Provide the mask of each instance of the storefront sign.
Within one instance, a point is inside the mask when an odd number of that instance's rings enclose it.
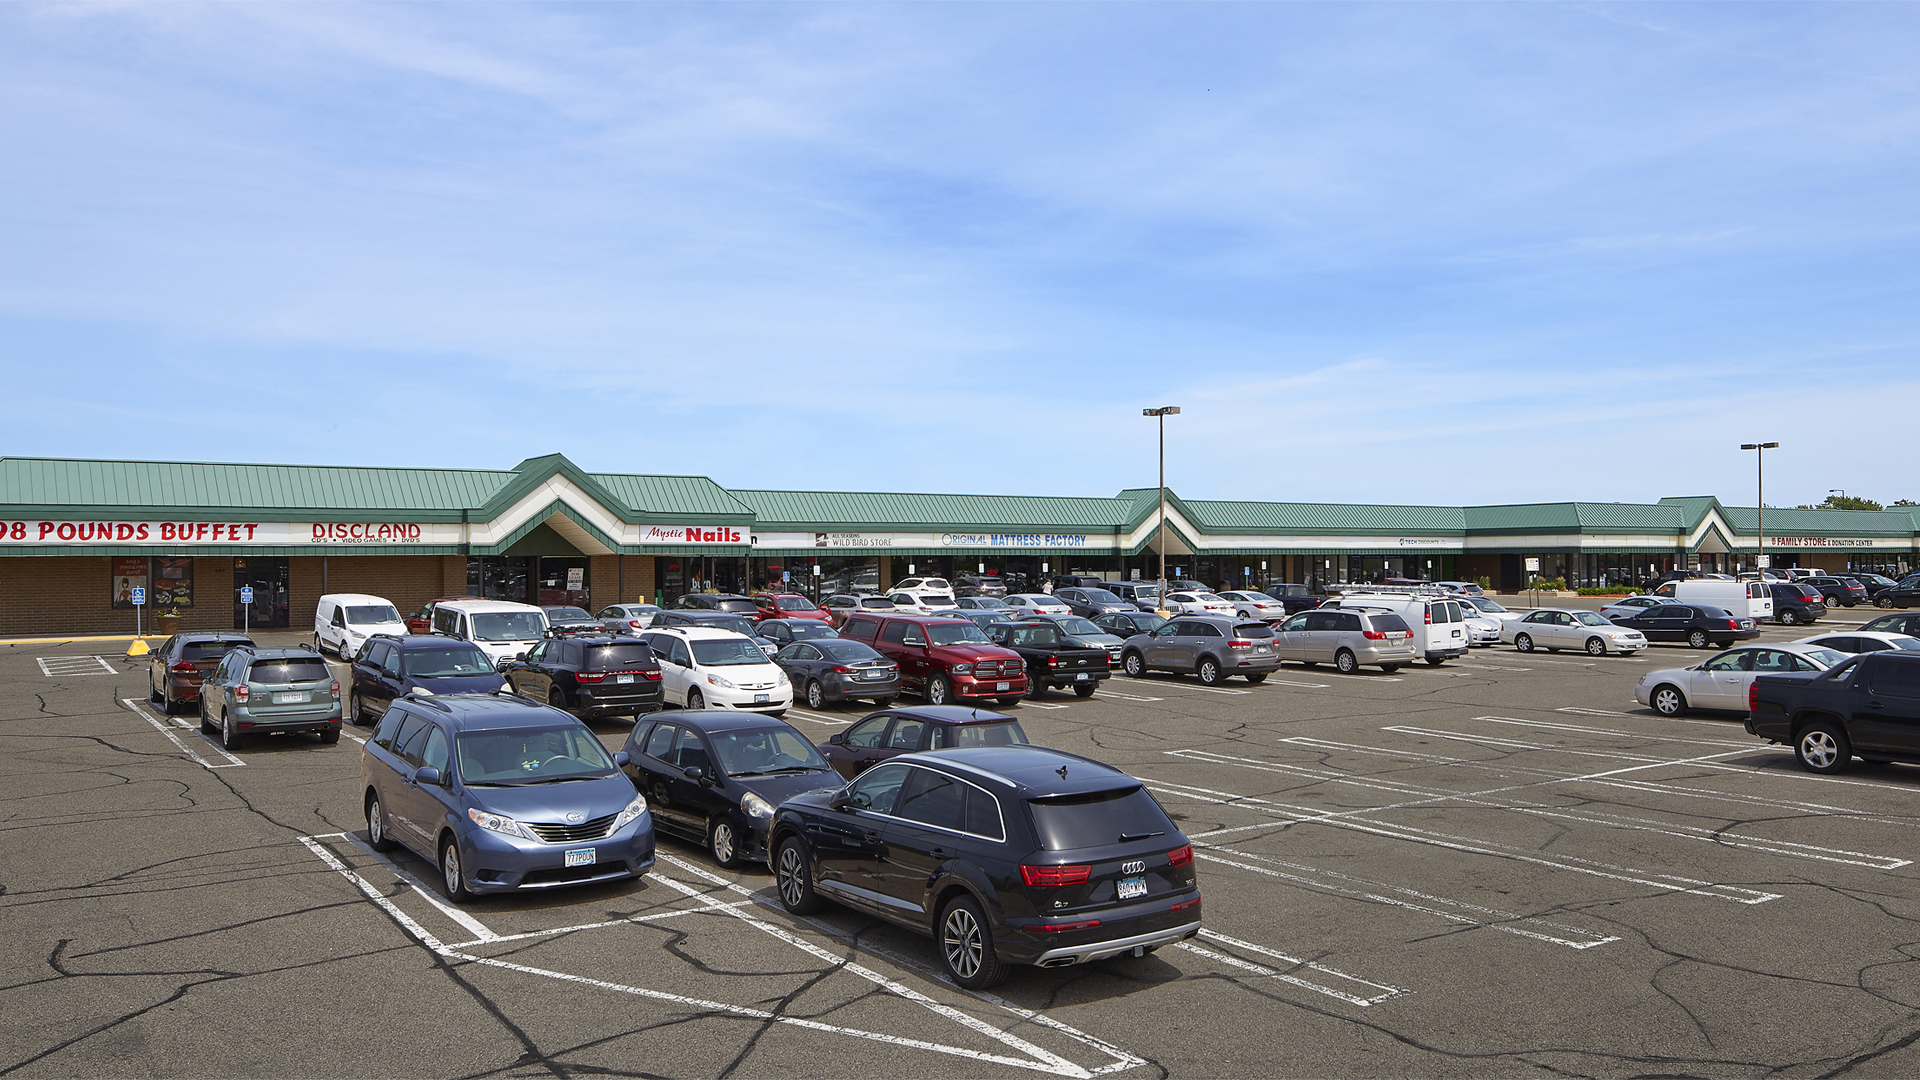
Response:
[[[940,545],[950,547],[1072,548],[1085,547],[1088,541],[1087,534],[1048,534],[992,533],[980,534],[943,533],[940,537]]]
[[[1870,548],[1874,546],[1873,539],[1859,538],[1770,536],[1764,538],[1768,547],[1835,548]]]
[[[423,526],[416,524],[394,523],[315,523],[310,526],[310,543],[418,543],[422,542]]]
[[[814,546],[818,548],[885,548],[895,546],[895,536],[888,534],[837,533],[814,533]]]
[[[697,544],[741,544],[746,542],[746,535],[741,530],[723,526],[702,527],[698,526],[672,527],[649,526],[640,531],[638,542],[644,544],[680,543]]]
[[[1397,539],[1397,545],[1402,547],[1411,546],[1436,546],[1459,547],[1460,539],[1456,537],[1429,537],[1407,538],[1403,537]]]
[[[89,546],[110,545],[145,546],[211,545],[244,547],[325,544],[333,545],[460,544],[460,526],[399,523],[315,523],[200,521],[41,520],[37,521],[0,521],[0,544],[12,545]]]

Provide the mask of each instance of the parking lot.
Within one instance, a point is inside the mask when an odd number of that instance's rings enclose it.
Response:
[[[330,747],[308,738],[257,740],[230,754],[148,703],[144,668],[105,643],[0,647],[0,836],[0,1076],[91,1075],[1198,1076],[1897,1076],[1920,1072],[1920,890],[1914,889],[1920,767],[1863,765],[1842,778],[1813,777],[1724,714],[1661,720],[1632,700],[1641,673],[1711,655],[1663,645],[1631,658],[1484,650],[1442,667],[1346,675],[1289,664],[1263,685],[1117,676],[1090,700],[1054,694],[1017,708],[1032,740],[1112,762],[1144,780],[1194,842],[1206,903],[1203,936],[1147,956],[1046,971],[1023,968],[993,995],[961,992],[939,976],[933,943],[840,909],[802,920],[781,910],[766,871],[723,872],[698,848],[662,839],[658,867],[641,882],[447,905],[429,864],[367,848],[357,789],[360,728]],[[790,711],[794,726],[821,741],[860,712]],[[1821,629],[1865,622],[1864,610],[1834,613]],[[1767,628],[1763,641],[1805,636],[1807,629]],[[594,724],[616,749],[622,724]]]

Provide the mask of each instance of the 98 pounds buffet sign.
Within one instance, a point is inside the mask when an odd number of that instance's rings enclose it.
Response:
[[[224,521],[90,520],[0,520],[0,544],[11,546],[158,546],[203,545],[244,547],[259,546],[460,544],[460,525],[450,524],[332,522],[318,523]]]

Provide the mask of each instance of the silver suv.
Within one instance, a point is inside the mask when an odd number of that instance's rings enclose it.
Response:
[[[1341,673],[1351,673],[1363,665],[1376,665],[1388,673],[1414,661],[1417,655],[1412,630],[1399,615],[1385,611],[1321,608],[1292,615],[1276,627],[1275,646],[1278,657],[1312,666],[1324,662],[1334,664]]]
[[[1121,665],[1129,676],[1140,677],[1149,669],[1195,673],[1204,685],[1215,685],[1230,675],[1242,675],[1251,683],[1260,683],[1278,667],[1271,628],[1261,622],[1243,620],[1228,616],[1192,615],[1176,617],[1153,631],[1128,638],[1121,649]]]

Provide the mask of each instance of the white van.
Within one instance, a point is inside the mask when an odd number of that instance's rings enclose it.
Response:
[[[501,661],[515,658],[528,652],[547,636],[549,624],[545,612],[539,607],[513,602],[486,600],[463,600],[436,604],[432,617],[431,632],[468,641],[479,647],[497,667]]]
[[[1677,601],[1707,604],[1723,608],[1735,615],[1760,620],[1771,620],[1775,610],[1773,598],[1768,584],[1760,581],[1748,581],[1705,579],[1690,579],[1666,583],[1654,594],[1669,596]]]
[[[406,635],[408,629],[393,604],[384,598],[363,594],[328,594],[319,598],[314,621],[315,650],[320,651],[332,650],[344,661],[351,661],[358,655],[367,638],[376,634]]]
[[[1449,598],[1442,590],[1416,587],[1375,587],[1366,590],[1350,589],[1335,599],[1326,602],[1322,607],[1381,610],[1399,615],[1412,631],[1416,655],[1423,656],[1427,663],[1436,666],[1469,653],[1470,641],[1463,606],[1473,608],[1460,597]]]

